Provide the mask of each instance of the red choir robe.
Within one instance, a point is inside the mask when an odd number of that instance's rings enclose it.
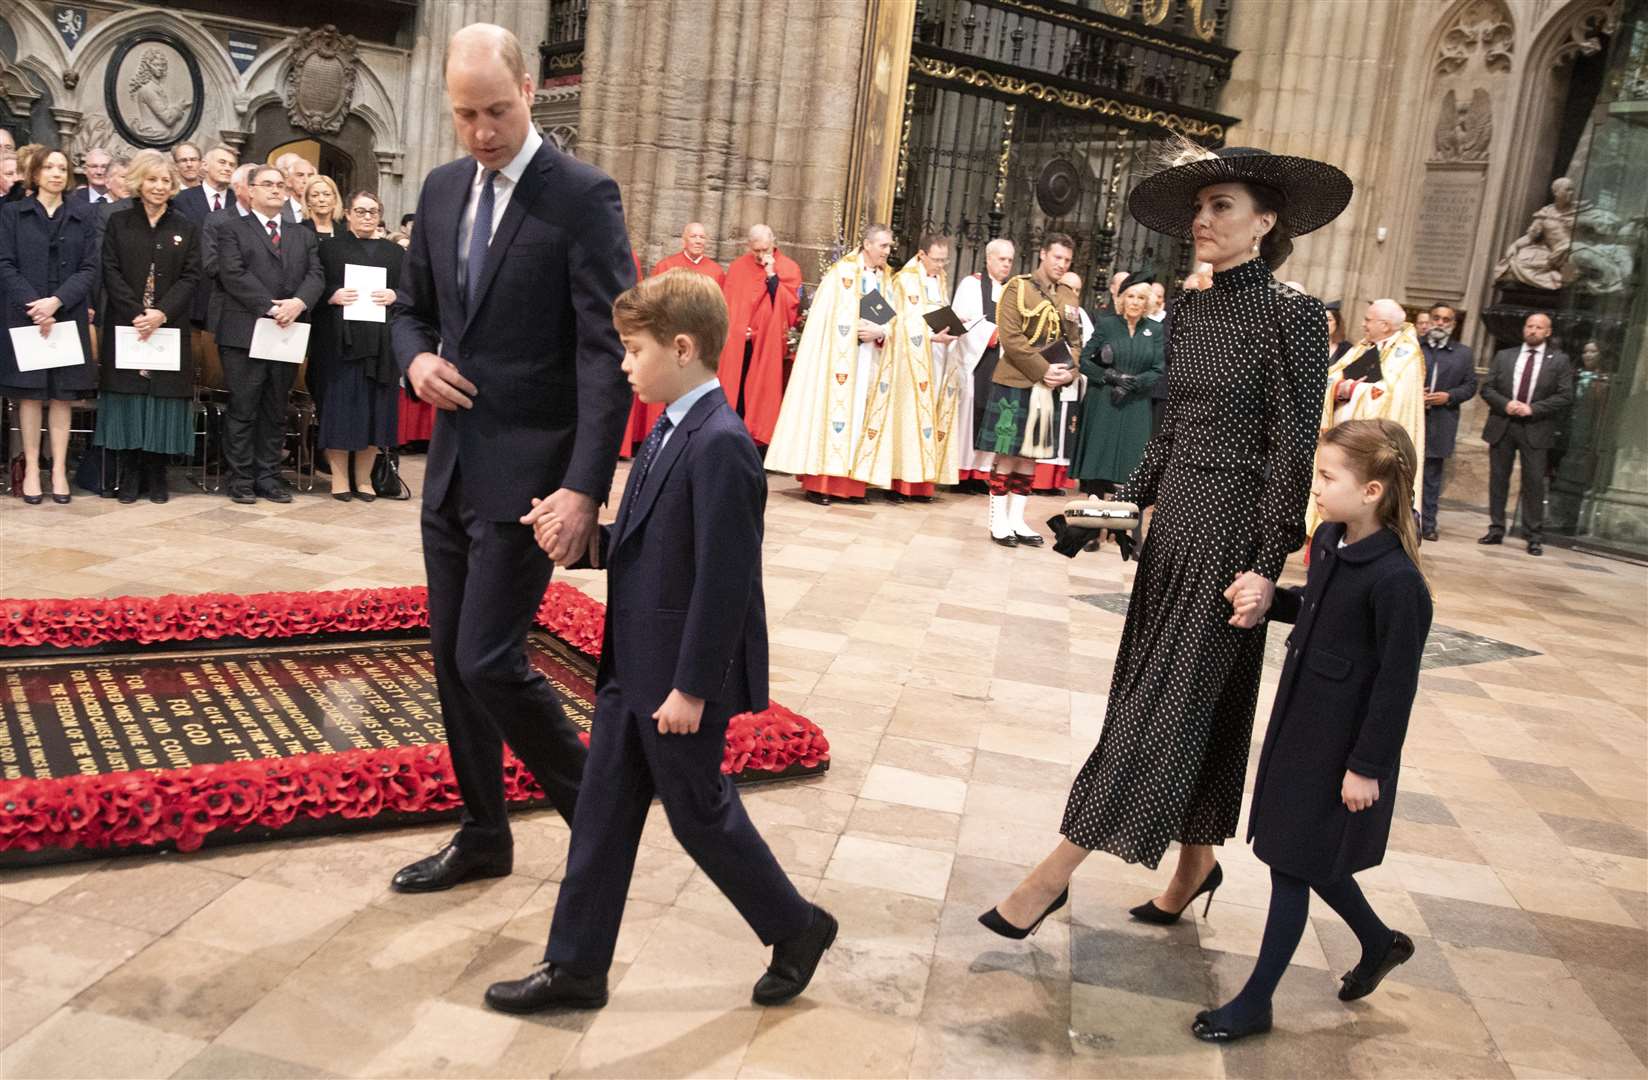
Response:
[[[631,457],[636,449],[646,438],[665,408],[665,403],[645,404],[637,396],[632,403],[632,408],[620,450],[620,457]],[[673,269],[686,269],[712,278],[718,286],[723,284],[725,273],[718,263],[706,256],[694,263],[683,250],[660,260],[652,269],[651,276],[657,276]],[[636,256],[637,280],[641,277],[639,260]]]
[[[718,373],[728,401],[742,416],[753,439],[762,447],[770,443],[781,406],[786,380],[787,335],[798,319],[798,294],[803,279],[798,264],[774,248],[774,268],[778,281],[775,295],[768,297],[766,271],[754,255],[747,253],[730,263],[723,286],[729,312],[729,336],[720,360]],[[746,347],[750,356],[745,367]]]

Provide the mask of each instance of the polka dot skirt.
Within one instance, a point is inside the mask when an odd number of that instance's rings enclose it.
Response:
[[[1074,844],[1156,867],[1170,842],[1218,844],[1236,831],[1264,651],[1264,625],[1246,631],[1229,626],[1231,607],[1221,594],[1239,573],[1250,569],[1276,579],[1290,553],[1300,547],[1326,375],[1327,335],[1322,304],[1277,282],[1258,258],[1215,276],[1212,290],[1184,295],[1174,306],[1167,346],[1169,397],[1160,431],[1118,498],[1157,507],[1143,548],[1115,667],[1102,737],[1072,787],[1060,832]]]

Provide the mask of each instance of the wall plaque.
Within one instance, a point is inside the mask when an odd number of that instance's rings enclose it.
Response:
[[[105,107],[120,137],[135,147],[166,149],[194,132],[203,110],[203,81],[197,61],[182,40],[161,29],[137,31],[118,46],[109,62],[105,81]]]
[[[1449,166],[1432,163],[1426,166],[1407,282],[1409,292],[1458,299],[1466,294],[1471,261],[1475,250],[1485,189],[1485,167],[1480,165]]]

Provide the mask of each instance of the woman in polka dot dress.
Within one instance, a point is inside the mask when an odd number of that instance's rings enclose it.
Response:
[[[1130,213],[1144,225],[1195,242],[1196,259],[1215,265],[1213,288],[1181,297],[1166,346],[1169,394],[1161,429],[1117,498],[1156,509],[1139,560],[1100,741],[1075,781],[1060,829],[1065,839],[1002,903],[979,920],[1006,937],[1023,937],[1067,901],[1070,875],[1092,850],[1155,868],[1172,841],[1182,845],[1175,874],[1164,894],[1132,911],[1136,918],[1172,923],[1194,897],[1215,891],[1223,877],[1212,850],[1236,831],[1264,651],[1264,628],[1253,615],[1236,615],[1229,599],[1239,589],[1268,598],[1289,554],[1301,546],[1325,376],[1326,324],[1322,303],[1279,283],[1271,274],[1291,253],[1292,238],[1327,224],[1347,206],[1353,186],[1341,171],[1323,163],[1241,147],[1211,153],[1191,148],[1194,159],[1150,176],[1130,194]]]

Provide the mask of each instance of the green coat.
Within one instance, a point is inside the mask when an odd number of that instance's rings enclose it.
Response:
[[[1163,353],[1165,338],[1163,324],[1142,318],[1131,336],[1124,318],[1110,314],[1100,318],[1080,360],[1081,372],[1089,378],[1075,452],[1069,472],[1078,479],[1120,483],[1126,480],[1140,460],[1152,429],[1151,389],[1165,371]],[[1109,345],[1115,371],[1136,376],[1137,384],[1119,406],[1112,402],[1111,386],[1104,382],[1105,367],[1101,364],[1101,350]]]

